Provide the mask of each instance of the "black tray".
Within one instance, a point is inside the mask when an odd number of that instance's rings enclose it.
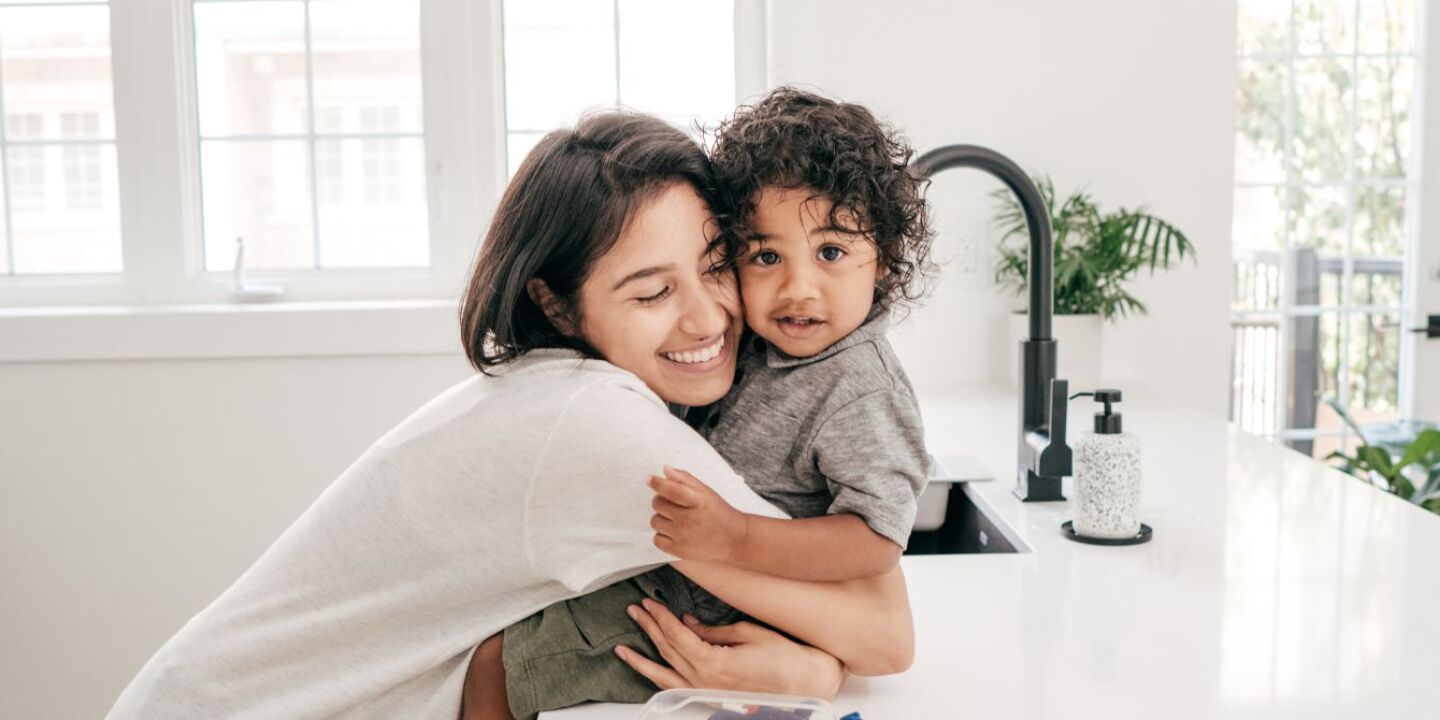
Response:
[[[1124,538],[1102,538],[1079,535],[1074,531],[1072,521],[1065,521],[1061,527],[1062,533],[1066,538],[1080,543],[1110,546],[1119,546],[1143,544],[1151,539],[1153,532],[1151,527],[1143,523],[1138,534],[1132,537]]]

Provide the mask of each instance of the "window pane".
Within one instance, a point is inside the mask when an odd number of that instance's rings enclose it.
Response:
[[[1292,226],[1291,245],[1313,249],[1321,259],[1342,258],[1346,250],[1346,231],[1348,194],[1344,185],[1296,188],[1292,190],[1292,201],[1290,220]]]
[[[1359,76],[1356,125],[1356,170],[1360,177],[1383,178],[1405,178],[1409,164],[1411,140],[1410,107],[1415,88],[1414,61],[1409,58],[1361,58],[1357,60]]]
[[[525,158],[538,142],[544,137],[544,133],[536,132],[510,133],[507,139],[507,148],[509,175],[513,176]]]
[[[316,106],[339,109],[339,124],[334,129],[352,132],[363,129],[360,116],[366,107],[380,105],[395,109],[395,118],[382,129],[389,131],[421,132],[423,126],[422,115],[419,5],[416,0],[312,0],[310,7]]]
[[[0,275],[8,275],[11,271],[10,261],[9,232],[7,217],[8,213],[8,204],[4,193],[0,193]]]
[[[504,7],[506,109],[508,126],[511,131],[543,131],[572,124],[584,110],[612,106],[617,98],[615,55],[615,21],[612,3],[589,0],[505,0]]]
[[[416,137],[392,139],[353,139],[317,142],[318,193],[321,200],[319,207],[320,265],[325,268],[423,266],[429,263],[428,225],[424,181],[424,141]],[[334,155],[319,154],[327,144]]]
[[[1240,63],[1237,93],[1236,181],[1244,183],[1276,183],[1285,181],[1284,155],[1285,121],[1285,104],[1287,81],[1287,64],[1282,62],[1246,61]]]
[[[206,269],[210,271],[227,271],[233,268],[236,238],[243,235],[245,243],[245,267],[250,268],[313,268],[316,262],[310,198],[307,140],[279,141],[204,141],[201,145],[202,186]]]
[[[1302,332],[1292,345],[1297,352],[1293,356],[1293,366],[1309,372],[1296,373],[1292,397],[1340,398],[1339,385],[1339,367],[1341,354],[1340,313],[1327,311],[1319,316],[1308,330],[1309,336]],[[1287,426],[1294,427],[1315,427],[1326,430],[1339,430],[1339,419],[1327,409],[1319,410],[1325,403],[1316,401],[1315,420],[1308,423],[1303,422],[1304,418],[1298,418]]]
[[[1280,411],[1279,404],[1279,373],[1283,347],[1281,339],[1282,320],[1275,318],[1232,319],[1232,343],[1233,351],[1231,416],[1243,431],[1254,433],[1274,433],[1278,428]]]
[[[1398,261],[1375,263],[1357,262],[1352,277],[1354,296],[1352,302],[1356,305],[1389,306],[1399,306],[1402,300],[1402,263]]]
[[[1303,54],[1335,53],[1353,53],[1355,47],[1354,24],[1356,0],[1294,0],[1294,11],[1296,42],[1296,52]]]
[[[119,272],[122,268],[116,154],[113,142],[79,145],[47,145],[29,146],[21,153],[8,152],[7,174],[12,184],[23,174],[30,178],[21,185],[27,204],[10,206],[14,272],[42,274]],[[32,185],[37,162],[46,168],[39,191]]]
[[[1348,408],[1360,423],[1392,421],[1398,417],[1398,382],[1400,327],[1398,315],[1392,313],[1370,314],[1361,313],[1350,316],[1351,333],[1347,357],[1348,369]]]
[[[1358,189],[1355,222],[1355,234],[1353,252],[1358,257],[1404,258],[1405,250],[1404,246],[1405,228],[1405,202],[1406,190],[1402,187],[1371,187]]]
[[[8,178],[11,207],[21,210],[43,210],[47,201],[47,174],[46,147],[39,145],[10,145],[7,149],[10,172]],[[6,114],[5,121],[5,138],[9,141],[38,139],[43,136],[44,115],[37,113]]]
[[[60,112],[94,113],[96,120],[82,136],[89,138],[114,138],[114,128],[109,37],[109,9],[103,6],[49,7],[0,7],[0,75],[3,79],[3,106],[7,115],[38,115],[48,118],[39,137],[54,138],[61,135]]]
[[[1235,274],[1232,303],[1234,309],[1271,309],[1279,306],[1282,289],[1281,259],[1284,246],[1284,231],[1286,190],[1282,187],[1245,187],[1235,189],[1234,207],[1233,248]]]
[[[730,0],[695,0],[687,3],[670,0],[619,0],[620,26],[620,102],[625,106],[658,115],[682,127],[691,128],[696,123],[713,124],[733,112],[735,99],[733,7]]]
[[[1359,5],[1359,47],[1361,53],[1406,53],[1415,51],[1415,33],[1418,23],[1414,0],[1363,0]]]
[[[1292,165],[1297,178],[1311,183],[1345,179],[1350,145],[1349,127],[1351,79],[1349,59],[1328,58],[1295,62],[1295,120]]]
[[[202,3],[194,4],[195,46],[200,132],[204,136],[244,134],[299,133],[307,129],[308,96],[305,67],[303,2],[242,2]]]
[[[1291,4],[1290,0],[1244,0],[1238,4],[1238,52],[1243,55],[1262,53],[1282,53],[1288,50],[1288,40]]]

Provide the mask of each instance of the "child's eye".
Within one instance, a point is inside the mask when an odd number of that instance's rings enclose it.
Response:
[[[775,252],[771,250],[762,250],[753,257],[753,261],[759,265],[770,266],[776,264],[780,261],[780,256]]]
[[[832,245],[828,245],[821,248],[818,252],[818,257],[825,262],[834,262],[838,261],[845,256],[846,252],[840,247]]]
[[[668,285],[659,292],[653,295],[644,297],[636,298],[636,301],[643,305],[650,305],[658,302],[666,297],[670,294],[671,289]]]

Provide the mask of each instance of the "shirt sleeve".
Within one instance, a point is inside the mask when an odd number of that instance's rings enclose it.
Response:
[[[578,595],[652,568],[675,559],[654,546],[651,524],[653,493],[647,484],[648,477],[662,474],[662,464],[688,471],[741,511],[775,517],[787,517],[755,493],[702,438],[650,396],[615,381],[606,381],[591,385],[575,396],[558,418],[531,483],[524,522],[525,546],[531,566],[542,575],[557,580]]]
[[[884,389],[865,394],[843,406],[822,422],[812,443],[811,451],[834,499],[828,510],[828,514],[853,513],[864,519],[871,529],[904,548],[913,526],[919,496],[928,478],[930,461],[924,445],[923,423],[918,409],[910,396],[898,390]]]

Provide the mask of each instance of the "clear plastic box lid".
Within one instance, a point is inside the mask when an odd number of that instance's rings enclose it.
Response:
[[[637,716],[637,720],[838,720],[833,707],[825,701],[809,697],[698,689],[665,690],[654,695]]]

